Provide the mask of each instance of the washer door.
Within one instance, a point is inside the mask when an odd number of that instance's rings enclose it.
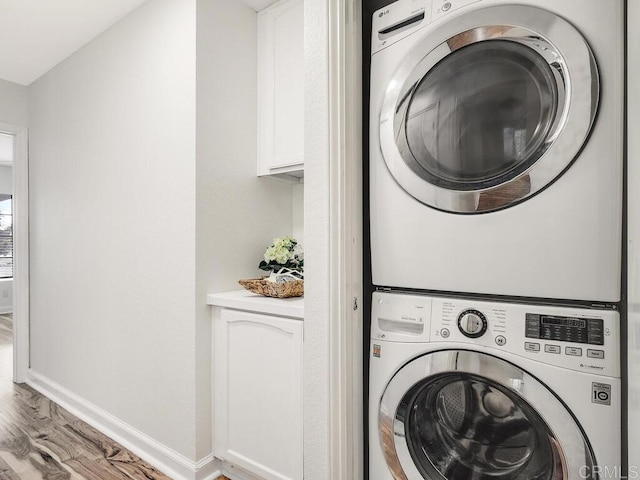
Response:
[[[537,8],[521,6],[499,6],[474,11],[434,30],[416,43],[389,83],[380,118],[380,140],[383,156],[394,178],[411,196],[432,207],[453,213],[481,213],[511,206],[526,199],[546,187],[568,168],[586,141],[595,117],[599,93],[598,72],[592,52],[584,39],[574,27],[555,15]]]
[[[543,480],[596,479],[594,455],[580,425],[559,399],[534,377],[508,362],[483,353],[461,350],[451,350],[426,354],[409,362],[394,375],[382,396],[379,414],[379,433],[386,460],[395,480],[517,480]]]

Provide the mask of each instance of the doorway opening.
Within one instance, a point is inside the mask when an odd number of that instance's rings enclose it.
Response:
[[[26,379],[29,362],[29,316],[28,241],[28,203],[27,132],[26,128],[0,123],[0,366],[1,376],[10,376],[15,383],[23,383]]]
[[[13,215],[12,205],[13,191],[13,169],[15,136],[7,133],[0,133],[0,360],[2,380],[7,381],[9,373],[13,371],[13,247],[12,219]]]

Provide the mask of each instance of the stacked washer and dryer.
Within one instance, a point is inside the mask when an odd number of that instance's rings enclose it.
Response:
[[[620,334],[623,157],[623,0],[400,0],[374,13],[372,25],[370,148],[370,206],[373,295],[371,327],[369,422],[369,480],[534,480],[613,479],[622,476]]]

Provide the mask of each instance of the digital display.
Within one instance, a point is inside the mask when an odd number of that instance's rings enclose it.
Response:
[[[541,321],[543,325],[556,325],[570,327],[582,328],[586,328],[587,325],[586,320],[582,319],[574,318],[563,317],[547,316],[542,316]]]
[[[526,313],[525,337],[554,341],[578,343],[596,345],[604,345],[604,324],[603,319],[595,318],[587,318],[567,317]]]

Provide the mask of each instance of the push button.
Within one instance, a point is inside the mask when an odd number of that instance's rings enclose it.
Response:
[[[529,342],[525,342],[525,349],[526,351],[535,352],[539,352],[540,350],[540,345],[539,343]]]
[[[575,356],[582,356],[582,348],[570,347],[566,347],[565,349],[565,353],[566,355]]]
[[[447,328],[443,328],[440,332],[442,338],[448,338],[450,336],[450,332]]]
[[[503,346],[505,345],[507,341],[505,337],[501,335],[500,335],[496,337],[495,336],[495,341],[498,346]]]
[[[561,347],[557,345],[545,345],[544,350],[544,351],[548,353],[559,354],[561,353]]]
[[[605,358],[603,349],[601,350],[587,349],[587,357],[592,358],[599,359],[603,359]]]
[[[446,12],[451,9],[452,6],[450,2],[447,2],[442,5],[442,11],[445,12]]]

